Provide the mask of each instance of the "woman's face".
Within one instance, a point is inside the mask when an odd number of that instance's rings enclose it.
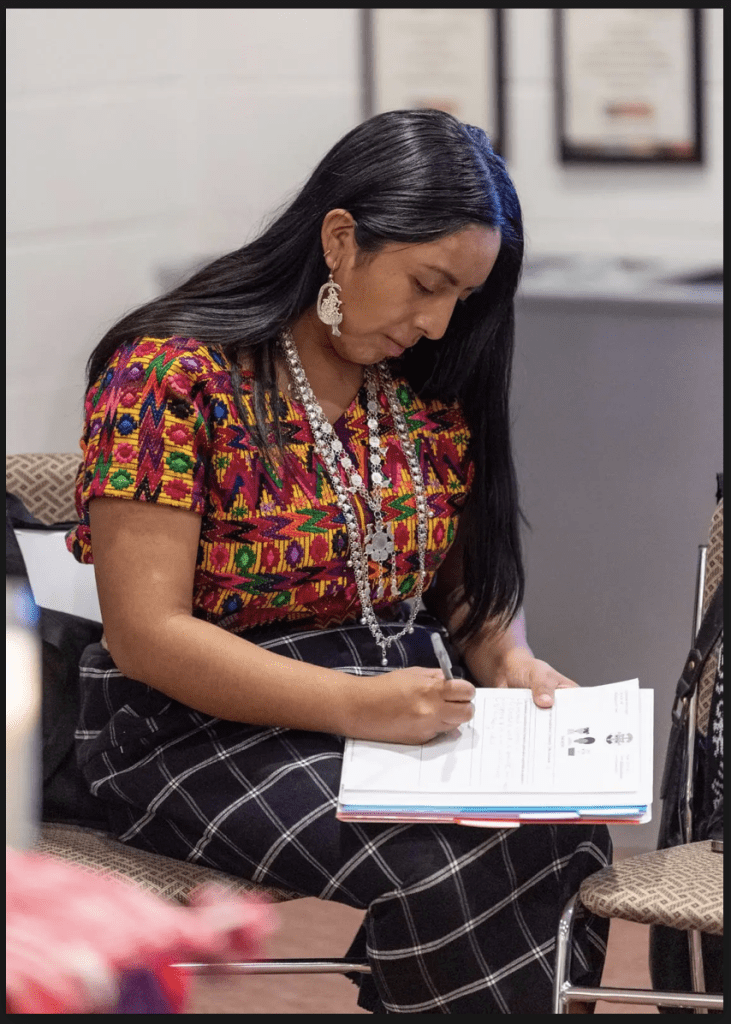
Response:
[[[424,337],[438,340],[445,333],[456,304],[484,284],[496,261],[500,247],[500,232],[483,225],[471,225],[456,233],[432,242],[419,244],[390,243],[375,255],[364,257],[358,253],[354,238],[354,221],[348,212],[339,210],[328,213],[323,225],[322,240],[335,282],[340,285],[341,312],[340,337],[333,337],[330,327],[326,327],[327,342],[342,360],[367,366],[388,357],[397,357]]]

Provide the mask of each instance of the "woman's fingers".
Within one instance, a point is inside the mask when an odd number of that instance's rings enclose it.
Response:
[[[473,701],[476,691],[475,686],[465,679],[444,680],[443,698],[444,702],[441,715],[442,732],[450,732],[457,727],[470,721],[474,715],[474,706]]]
[[[448,730],[464,724],[470,721],[474,715],[474,704],[469,701],[452,701],[445,702],[441,716],[443,726]]]
[[[553,706],[555,689],[579,687],[576,682],[562,675],[546,665],[545,669],[532,681],[531,687],[534,701],[538,706],[547,708]]]
[[[463,679],[444,680],[443,698],[448,701],[459,702],[472,701],[475,696],[476,690],[475,686],[468,681]]]

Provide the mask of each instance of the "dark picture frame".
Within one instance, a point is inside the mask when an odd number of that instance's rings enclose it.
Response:
[[[581,85],[568,70],[580,59],[576,46],[570,53],[567,18],[600,13],[595,9],[553,9],[556,138],[559,160],[563,163],[668,164],[691,165],[704,163],[703,14],[702,9],[642,9],[642,15],[684,14],[684,24],[679,22],[684,37],[677,40],[676,52],[681,66],[687,61],[687,81],[675,84],[687,101],[687,108],[682,112],[689,129],[681,136],[655,129],[651,125],[655,110],[651,102],[639,100],[643,90],[638,89],[638,102],[625,102],[612,96],[611,73],[631,75],[632,60],[637,60],[638,76],[650,77],[653,61],[658,68],[655,101],[671,103],[672,90],[663,89],[663,78],[667,85],[669,54],[664,54],[648,43],[644,69],[640,65],[640,46],[636,38],[622,53],[622,42],[612,50],[608,38],[599,50],[588,43],[583,57],[587,71],[591,66],[591,56],[595,58],[594,67],[606,69],[595,73],[593,81],[585,72]],[[597,82],[601,73],[606,74],[606,96],[600,101],[592,92],[590,100],[600,108],[590,138],[570,126],[569,108],[574,103],[583,102],[586,110],[588,90],[602,88]],[[605,9],[609,17],[621,18],[622,10]],[[641,9],[624,9],[637,16]],[[584,96],[577,99],[583,84]],[[667,116],[668,109],[658,112]],[[617,62],[612,65],[613,53]]]
[[[486,123],[477,124],[476,120],[461,116],[458,103],[437,105],[439,109],[447,109],[461,119],[476,124],[487,132],[494,149],[501,156],[506,157],[505,78],[505,30],[503,9],[478,9],[485,21],[485,59],[487,66],[487,83],[488,95],[484,97],[487,108]],[[361,9],[362,61],[362,111],[364,120],[387,109],[402,109],[414,106],[427,106],[432,104],[409,102],[406,95],[404,103],[383,104],[381,97],[385,90],[382,86],[386,72],[379,67],[381,60],[378,43],[377,21],[383,14],[392,15],[393,9]],[[428,68],[424,66],[424,89],[428,82]],[[418,11],[410,11],[410,16],[417,17]],[[492,53],[492,68],[489,67]]]

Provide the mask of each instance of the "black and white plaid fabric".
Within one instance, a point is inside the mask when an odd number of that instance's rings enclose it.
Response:
[[[352,978],[360,986],[359,1005],[374,1013],[550,1013],[556,927],[562,908],[586,876],[608,865],[612,855],[607,827],[599,825],[536,825],[500,830],[436,824],[344,823],[334,817],[345,741],[331,734],[244,725],[202,715],[119,673],[105,648],[97,644],[87,647],[81,666],[82,712],[76,736],[79,764],[93,792],[107,803],[110,830],[130,845],[220,869],[232,874],[366,910],[364,922],[347,953],[371,960],[373,975]],[[415,664],[437,665],[428,633],[439,626],[422,614],[413,633],[389,649],[389,667],[381,669],[380,652],[367,629],[357,623],[326,631],[261,629],[245,636],[277,653],[363,675]],[[608,920],[589,916],[578,922],[574,932],[576,984],[598,985],[605,957]],[[398,622],[382,628],[398,632]]]

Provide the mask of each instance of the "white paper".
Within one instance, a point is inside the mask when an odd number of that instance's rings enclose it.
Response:
[[[345,781],[349,790],[410,790],[424,792],[550,793],[560,791],[579,793],[634,791],[639,783],[639,681],[634,680],[595,687],[556,690],[554,706],[546,710],[536,706],[529,690],[478,689],[475,698],[475,715],[470,723],[420,746],[351,741]]]
[[[602,790],[594,792],[563,790],[544,793],[481,790],[476,787],[417,789],[413,780],[418,779],[421,747],[348,740],[346,744],[339,803],[348,808],[377,808],[398,813],[405,808],[431,810],[446,808],[468,815],[478,809],[491,808],[519,813],[528,819],[533,807],[543,817],[564,813],[556,809],[565,809],[581,816],[608,817],[634,817],[639,821],[649,821],[653,794],[653,762],[654,692],[643,688],[639,693],[639,742],[636,749],[640,775],[635,790]],[[634,809],[648,807],[644,815],[637,817]],[[444,777],[452,777],[448,768]],[[449,748],[443,744],[442,753]]]
[[[76,615],[101,623],[101,616],[93,565],[80,564],[66,548],[64,531],[49,531],[16,529],[15,532],[28,573],[30,586],[36,604],[40,607]]]
[[[420,746],[350,739],[346,741],[338,812],[375,811],[392,815],[446,811],[458,816],[491,811],[518,814],[527,821],[532,817],[602,817],[648,821],[652,799],[653,690],[640,690],[638,679],[601,686],[560,690],[552,709],[536,708],[529,690],[477,690],[473,722]],[[593,743],[575,741],[592,737]]]

